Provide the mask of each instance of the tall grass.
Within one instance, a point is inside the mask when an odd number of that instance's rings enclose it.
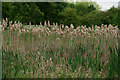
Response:
[[[75,29],[73,25],[71,23],[70,28],[67,26],[54,24],[52,25],[45,23],[45,25],[39,24],[41,25],[33,25],[29,24],[28,26],[23,26],[20,22],[16,23],[9,22],[9,25],[7,19],[3,20],[2,33],[2,39],[3,37],[2,46],[2,50],[3,78],[56,78],[113,78],[118,77],[118,72],[119,74],[118,67],[118,30],[117,26],[114,27],[110,25],[109,26],[105,25],[102,24],[101,27],[95,25],[95,27],[90,28],[86,28],[86,26],[80,26]]]

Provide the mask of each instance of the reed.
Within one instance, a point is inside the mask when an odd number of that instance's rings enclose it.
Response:
[[[92,28],[84,26],[80,26],[75,29],[72,23],[69,28],[69,26],[60,25],[53,23],[53,25],[50,24],[50,21],[45,21],[44,26],[40,21],[40,25],[31,25],[31,23],[28,24],[30,25],[22,25],[22,23],[15,21],[13,24],[11,20],[9,23],[6,17],[6,20],[3,20],[2,31],[2,44],[2,59],[3,67],[2,65],[3,74],[3,78],[39,78],[91,78],[113,78],[118,77],[118,49],[119,51],[118,44],[118,32],[119,30],[117,26],[113,27],[112,25],[106,25],[96,26],[98,25],[92,26]]]

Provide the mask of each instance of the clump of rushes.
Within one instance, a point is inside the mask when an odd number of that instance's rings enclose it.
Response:
[[[102,24],[101,26],[97,26],[97,25],[90,27],[86,28],[88,27],[86,25],[78,26],[76,29],[73,24],[69,26],[61,24],[62,25],[58,25],[58,23],[53,23],[53,25],[50,25],[50,21],[47,22],[45,21],[43,26],[41,22],[40,21],[40,25],[31,25],[31,21],[28,25],[23,26],[22,23],[18,22],[12,22],[11,20],[9,23],[7,18],[4,20],[3,18],[2,31],[2,44],[2,54],[3,54],[2,58],[3,68],[2,66],[3,74],[3,78],[113,78],[118,77],[118,46],[118,34],[119,30],[117,26],[113,27],[112,25],[107,25],[109,26]]]

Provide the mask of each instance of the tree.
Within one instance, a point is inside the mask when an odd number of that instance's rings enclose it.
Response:
[[[14,10],[14,11],[16,15],[15,14],[15,19],[25,23],[27,23],[31,22],[35,24],[39,23],[39,21],[42,21],[44,14],[44,13],[39,10],[39,8],[34,4],[36,3],[14,3],[14,7],[15,5]]]
[[[14,10],[13,12],[13,8],[12,4],[14,3],[4,3],[3,1],[2,6],[2,17],[4,18],[8,17],[6,18],[11,19],[15,20],[13,19],[14,13],[13,15]]]
[[[101,15],[103,24],[108,24],[106,25],[112,24],[113,26],[118,25],[119,22],[117,21],[118,19],[118,8],[112,7],[110,9],[104,12],[101,12],[102,16]]]
[[[77,10],[77,14],[80,16],[82,16],[86,14],[95,10],[99,10],[99,5],[98,7],[97,3],[93,2],[80,2],[76,3],[75,7]]]
[[[99,6],[96,2],[92,2],[92,1],[90,2],[77,2],[76,4],[65,2],[31,2],[33,3],[29,2],[28,3],[24,2],[21,3],[17,2],[3,3],[2,8],[2,14],[3,18],[7,18],[6,17],[10,20],[15,21],[20,21],[24,23],[24,24],[28,24],[31,20],[32,24],[39,24],[39,22],[41,22],[48,21],[48,19],[51,23],[55,22],[53,23],[58,22],[56,23],[61,24],[70,25],[72,22],[75,26],[76,27],[81,25],[85,25],[90,26],[94,24],[95,25],[108,24],[106,25],[112,24],[113,26],[115,25],[120,26],[120,22],[119,24],[120,19],[118,13],[120,10],[117,8],[113,7],[106,11],[101,11]]]
[[[99,27],[102,23],[101,19],[101,15],[100,11],[94,10],[96,11],[93,11],[87,14],[82,17],[82,21],[81,19],[83,25],[87,25],[87,27],[94,25],[99,25]]]
[[[62,16],[61,23],[66,25],[70,25],[71,23],[75,25],[76,28],[77,26],[81,25],[80,20],[81,19],[77,14],[77,12],[75,8],[72,8],[68,7],[66,8],[65,8],[63,12],[61,14]]]
[[[40,3],[42,2],[38,3],[35,4],[39,7],[39,8],[44,14],[44,20],[50,20],[52,22],[59,22],[60,20],[58,19],[62,16],[58,15],[64,10],[64,8],[68,6],[68,3],[64,2],[48,2],[50,3],[46,2]]]

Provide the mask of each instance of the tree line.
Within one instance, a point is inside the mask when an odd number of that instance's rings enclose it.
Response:
[[[101,11],[99,5],[94,2],[79,2],[75,4],[66,2],[6,2],[8,3],[4,2],[2,4],[2,17],[5,18],[7,17],[9,20],[16,21],[20,21],[25,24],[28,24],[30,22],[33,24],[39,24],[40,22],[44,23],[44,21],[48,21],[48,19],[51,23],[55,23],[67,25],[69,26],[71,23],[76,26],[75,27],[83,25],[86,25],[88,27],[94,25],[98,25],[100,26],[102,24],[108,24],[106,25],[112,24],[113,26],[118,25],[116,26],[120,27],[120,22],[119,24],[120,19],[118,15],[119,12],[120,14],[120,10],[118,8],[112,7],[109,10],[105,11]]]

